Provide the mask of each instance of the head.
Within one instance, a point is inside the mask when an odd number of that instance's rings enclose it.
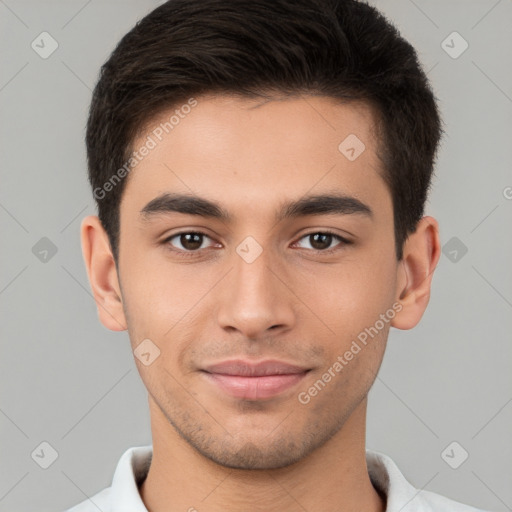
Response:
[[[440,255],[436,220],[423,216],[442,128],[435,98],[413,48],[375,8],[353,0],[171,0],[156,8],[124,36],[104,66],[93,94],[86,134],[89,178],[98,207],[98,217],[89,217],[81,224],[84,256],[102,323],[111,330],[128,330],[133,350],[141,345],[156,357],[149,365],[136,360],[159,422],[174,430],[203,455],[225,466],[244,468],[281,467],[301,460],[342,430],[353,412],[364,402],[381,363],[390,327],[409,329],[418,323],[428,302],[432,273]],[[299,381],[279,394],[234,396],[212,381],[207,369],[219,362],[234,359],[255,360],[279,359],[305,370]]]

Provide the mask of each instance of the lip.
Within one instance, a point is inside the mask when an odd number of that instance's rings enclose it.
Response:
[[[297,385],[308,373],[309,369],[277,360],[268,360],[255,363],[242,360],[230,360],[207,366],[202,370],[208,381],[217,386],[224,392],[234,397],[249,400],[265,400],[276,396]]]

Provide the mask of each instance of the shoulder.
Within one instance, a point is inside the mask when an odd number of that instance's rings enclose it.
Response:
[[[129,512],[147,512],[139,493],[139,485],[147,475],[152,456],[152,445],[142,446],[132,447],[125,450],[118,462],[113,477],[111,486],[104,489],[93,496],[66,510],[63,512]]]
[[[413,508],[416,503],[421,506],[420,510],[424,510],[430,512],[486,512],[482,509],[479,509],[453,500],[429,491],[419,491],[416,502],[413,502]]]
[[[481,509],[466,505],[432,492],[417,489],[410,484],[390,457],[382,453],[366,450],[366,458],[369,475],[374,487],[385,496],[387,501],[386,512],[486,512]]]

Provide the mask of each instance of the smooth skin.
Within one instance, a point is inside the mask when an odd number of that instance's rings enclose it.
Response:
[[[139,490],[149,512],[252,510],[270,512],[385,511],[385,502],[371,484],[365,460],[365,432],[367,396],[382,361],[390,326],[410,330],[420,321],[429,301],[432,276],[440,256],[438,222],[425,215],[405,244],[403,261],[395,260],[392,197],[380,173],[372,110],[362,103],[341,104],[330,98],[307,96],[263,101],[224,95],[199,96],[197,106],[130,172],[120,207],[120,260],[116,268],[105,231],[95,215],[84,218],[81,227],[83,255],[102,325],[113,331],[128,331],[133,350],[148,337],[160,350],[160,356],[147,366],[134,359],[148,393],[154,454],[148,476]],[[255,361],[276,359],[311,369],[299,384],[268,400],[248,400],[227,395],[206,379],[201,367],[233,358]],[[309,215],[275,222],[274,217],[282,204],[309,195],[336,192],[356,197],[372,209],[373,217],[356,214]],[[231,214],[232,222],[180,213],[163,213],[143,222],[140,211],[150,201],[164,192],[185,193],[215,201]],[[366,327],[373,326],[380,316],[399,302],[402,310],[306,405],[297,400],[299,393],[313,386]],[[355,134],[366,146],[361,155],[351,162],[337,148],[349,134]],[[244,260],[235,249],[250,235],[264,250],[251,264]],[[352,242],[346,245],[334,237],[319,248],[310,235],[329,230]],[[199,250],[181,237],[168,238],[180,232],[204,232]],[[134,149],[143,145],[153,126],[134,143]],[[154,127],[170,115],[167,111],[154,121]]]

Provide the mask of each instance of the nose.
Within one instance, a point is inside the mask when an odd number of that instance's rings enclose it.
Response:
[[[271,255],[269,250],[263,250],[261,254],[253,261],[249,263],[235,252],[233,256],[233,268],[223,282],[218,313],[218,322],[224,330],[237,331],[247,338],[256,339],[261,336],[265,336],[271,330],[274,335],[279,330],[287,330],[291,328],[295,320],[295,314],[293,306],[293,293],[290,291],[287,274]]]

